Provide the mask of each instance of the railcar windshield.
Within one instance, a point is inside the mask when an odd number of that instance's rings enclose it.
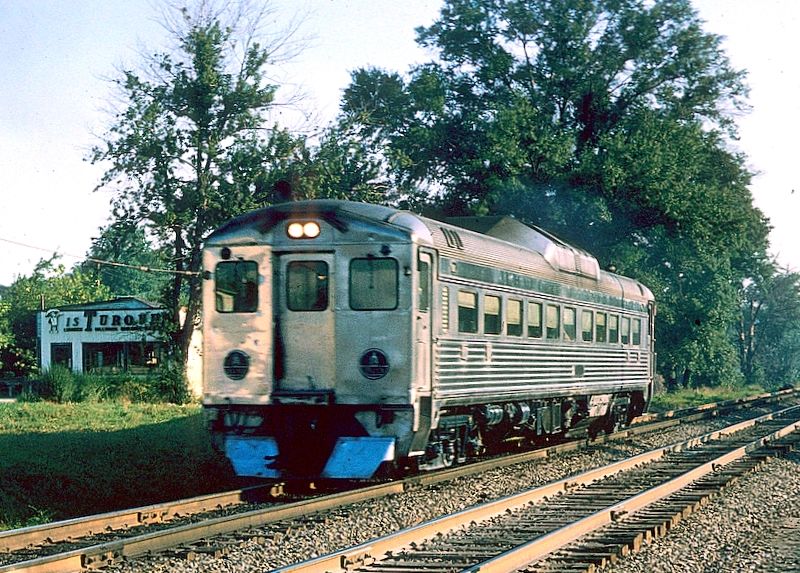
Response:
[[[216,311],[223,313],[238,313],[255,312],[258,307],[258,264],[254,261],[234,260],[236,261],[225,261],[218,263],[215,269],[215,289]]]
[[[349,291],[351,308],[355,310],[393,310],[397,308],[398,302],[398,261],[392,258],[377,258],[372,257],[353,259],[350,264],[350,286]]]

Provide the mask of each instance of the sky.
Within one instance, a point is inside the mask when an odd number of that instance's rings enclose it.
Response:
[[[113,93],[109,80],[122,65],[135,66],[143,53],[151,53],[167,46],[167,33],[159,23],[160,8],[156,0],[0,0],[0,286],[32,272],[37,261],[58,252],[67,268],[84,257],[110,215],[108,191],[94,191],[104,171],[102,166],[85,161],[110,123],[109,108]],[[748,167],[756,174],[750,187],[756,205],[772,220],[771,250],[782,266],[800,271],[800,182],[796,173],[800,127],[800,69],[795,56],[800,50],[800,0],[694,0],[707,31],[724,36],[723,45],[735,68],[748,70],[752,111],[738,119],[740,137],[736,148],[748,156]],[[304,17],[299,34],[307,40],[300,54],[274,71],[285,88],[284,98],[298,90],[305,94],[301,107],[316,120],[301,126],[298,113],[283,107],[276,117],[292,128],[322,127],[336,115],[342,90],[348,85],[351,71],[368,65],[402,73],[432,56],[416,45],[414,27],[433,23],[439,11],[440,0],[272,0],[274,29],[282,29],[293,17]]]

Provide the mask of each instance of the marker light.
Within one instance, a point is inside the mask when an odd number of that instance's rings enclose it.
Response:
[[[287,235],[294,239],[312,239],[318,237],[321,231],[319,224],[315,222],[292,222],[287,227]]]

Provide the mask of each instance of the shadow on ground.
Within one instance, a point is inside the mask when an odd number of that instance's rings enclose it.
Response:
[[[198,495],[236,487],[237,482],[225,458],[211,448],[201,413],[167,422],[108,432],[97,431],[49,433],[0,434],[0,526],[13,527],[33,522],[63,519]]]

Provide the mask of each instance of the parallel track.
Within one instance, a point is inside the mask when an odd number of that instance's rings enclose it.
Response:
[[[800,405],[668,447],[659,449],[541,487],[452,514],[355,547],[277,570],[281,573],[344,573],[354,570],[366,573],[386,573],[404,571],[423,571],[433,573],[469,572],[496,573],[522,570],[541,571],[539,562],[590,534],[614,525],[616,536],[621,546],[629,547],[655,528],[666,527],[687,507],[693,507],[736,476],[753,468],[768,456],[763,451],[766,446],[800,430]],[[591,570],[614,541],[599,542],[595,539],[584,542],[586,549],[566,558],[563,553],[553,559],[560,564],[567,560],[565,570]],[[540,564],[546,570],[554,570],[548,564]]]
[[[632,427],[594,441],[578,440],[519,454],[487,460],[439,472],[414,476],[403,480],[298,502],[246,511],[173,527],[166,527],[139,535],[127,533],[128,537],[102,543],[88,541],[88,546],[64,552],[49,548],[57,554],[19,561],[12,552],[34,555],[46,552],[44,548],[59,542],[158,523],[165,523],[187,515],[212,511],[264,499],[280,490],[280,484],[245,489],[48,524],[0,533],[0,565],[0,573],[15,571],[45,572],[75,571],[90,566],[94,567],[150,552],[156,552],[207,537],[234,532],[349,504],[402,492],[409,488],[423,486],[481,472],[488,469],[520,463],[586,447],[590,444],[596,444],[657,430],[739,409],[791,398],[796,391],[788,390],[738,400],[656,415],[645,415]]]

